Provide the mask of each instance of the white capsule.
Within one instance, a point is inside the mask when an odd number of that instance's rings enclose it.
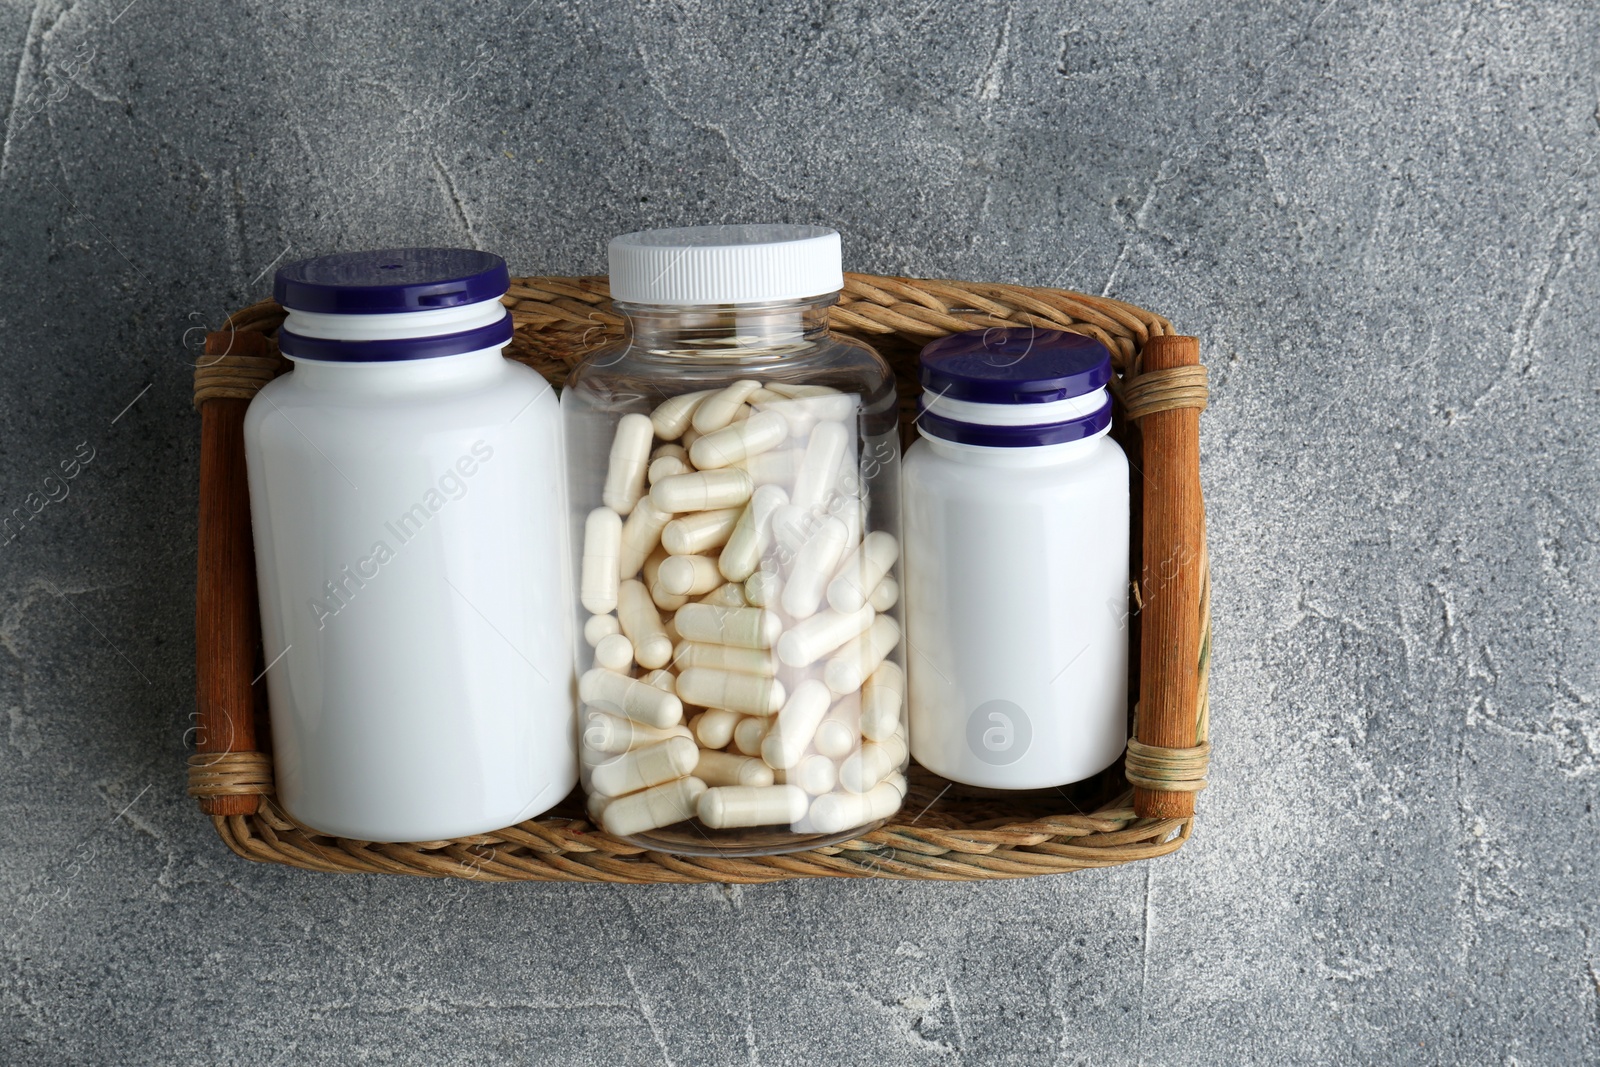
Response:
[[[605,806],[601,820],[605,832],[618,836],[627,836],[685,821],[694,816],[698,798],[707,788],[704,782],[695,777],[686,777],[614,800]]]
[[[698,799],[697,810],[700,821],[709,827],[717,829],[739,827],[792,824],[804,817],[809,807],[809,798],[803,790],[793,785],[769,785],[765,786],[728,786],[708,788]]]
[[[667,478],[656,484],[650,489],[650,499],[657,508],[673,513],[727,508],[742,505],[750,499],[754,486],[749,473],[739,468],[725,469],[682,474]]]
[[[806,667],[836,651],[847,642],[867,631],[875,619],[875,614],[869,606],[857,611],[846,613],[829,610],[822,611],[788,628],[779,638],[775,647],[780,661],[790,667]]]
[[[777,658],[772,651],[684,641],[676,645],[673,661],[674,668],[680,671],[697,667],[774,677],[777,673]]]
[[[798,397],[793,401],[803,406],[819,421],[845,421],[854,419],[857,413],[858,403],[856,395],[837,392],[815,394],[809,397]]]
[[[695,411],[703,401],[718,390],[704,390],[682,394],[671,398],[657,406],[650,416],[654,435],[666,441],[674,440],[682,436],[691,423]]]
[[[775,572],[758,570],[745,580],[743,587],[745,599],[750,605],[760,607],[776,607],[781,599],[781,581]]]
[[[855,400],[852,395],[840,393],[831,393],[823,396],[796,399],[784,398],[760,404],[760,410],[781,415],[786,421],[790,434],[798,438],[804,438],[819,421],[840,421],[851,419],[855,413]]]
[[[622,796],[688,775],[698,760],[699,750],[693,739],[678,736],[617,755],[594,767],[591,772],[591,789],[612,796]]]
[[[788,434],[788,425],[782,415],[772,412],[759,412],[748,418],[732,423],[721,429],[706,433],[696,441],[690,451],[690,459],[694,466],[701,470],[724,468],[740,462],[751,456],[769,451],[782,442]]]
[[[837,394],[841,391],[828,386],[813,384],[770,382],[764,387],[786,398],[801,398],[827,396]]]
[[[596,665],[618,672],[625,672],[632,667],[634,660],[634,652],[632,644],[628,638],[619,633],[602,638],[594,648],[594,661]]]
[[[620,624],[614,615],[608,614],[591,615],[585,623],[583,629],[583,635],[586,642],[592,647],[597,646],[600,640],[609,635],[620,633]]]
[[[671,671],[664,669],[654,669],[641,676],[639,680],[668,693],[676,694],[675,677]]]
[[[780,557],[784,563],[790,562],[815,532],[822,520],[797,505],[790,503],[775,508],[770,521],[771,537],[781,548]]]
[[[750,395],[746,400],[746,404],[757,405],[789,399],[782,394],[775,392],[763,386]]]
[[[901,711],[906,685],[904,673],[898,664],[886,659],[866,681],[861,693],[861,715],[860,728],[863,736],[874,741],[884,741],[901,728]]]
[[[620,516],[629,514],[644,492],[646,470],[654,432],[649,417],[641,414],[626,414],[619,420],[610,452],[608,468],[602,495],[603,502]]]
[[[815,414],[800,401],[772,394],[776,399],[758,403],[762,413],[775,415],[784,420],[787,436],[803,442],[818,420]]]
[[[581,739],[578,752],[581,765],[587,771],[614,762],[631,751],[636,751],[674,738],[694,743],[693,735],[686,726],[680,725],[664,731],[656,730],[633,723],[635,730],[642,731],[649,729],[654,736],[643,733],[636,733],[630,746],[616,749],[591,747],[586,737]],[[609,716],[615,721],[625,723],[630,721],[614,716]],[[627,733],[621,732],[614,737],[627,737]]]
[[[682,514],[670,521],[662,531],[661,544],[671,553],[677,555],[692,555],[705,553],[724,545],[736,526],[745,509],[735,507]]]
[[[803,757],[787,777],[788,781],[800,787],[807,793],[813,796],[825,794],[831,791],[837,783],[837,768],[834,762],[826,756],[814,753]]]
[[[675,737],[693,737],[692,733],[682,724],[660,729],[592,708],[585,708],[581,715],[582,726],[579,736],[586,763],[593,765],[606,757]]]
[[[838,518],[827,518],[798,551],[784,584],[781,604],[786,613],[795,619],[804,619],[815,613],[831,578],[837,569],[847,547],[848,529]]]
[[[647,469],[647,482],[652,487],[657,483],[669,477],[691,472],[692,468],[688,462],[673,456],[664,456],[657,459],[651,460]]]
[[[840,833],[855,827],[862,827],[888,818],[898,811],[903,801],[905,791],[903,779],[895,775],[901,781],[886,780],[864,794],[832,793],[817,797],[810,806],[809,823],[816,832],[826,834]]]
[[[739,720],[733,731],[733,746],[739,752],[747,756],[756,757],[760,755],[763,741],[767,732],[770,718],[762,716],[748,716]]]
[[[687,449],[692,446],[693,442],[702,435],[691,427],[684,432],[680,440],[681,446],[686,450],[685,454],[687,455]]]
[[[788,502],[787,493],[780,486],[768,485],[754,489],[747,505],[743,510],[719,556],[718,565],[723,575],[730,581],[743,581],[755,572],[770,541],[772,516]]]
[[[896,772],[906,763],[907,747],[903,734],[897,733],[882,742],[867,741],[855,752],[845,758],[839,768],[840,785],[846,790],[853,793],[864,793],[892,773]]]
[[[655,604],[643,583],[632,578],[619,585],[618,616],[623,633],[632,643],[634,657],[643,668],[652,669],[664,667],[671,661],[672,643],[665,633]]]
[[[649,725],[664,728],[676,725],[682,721],[682,703],[676,696],[624,675],[601,668],[594,668],[581,675],[579,686],[580,699],[598,709]]]
[[[706,782],[708,786],[771,786],[774,781],[773,772],[761,760],[751,757],[717,751],[701,750],[693,775]]]
[[[812,432],[795,479],[791,500],[798,507],[808,510],[819,507],[827,501],[837,482],[840,465],[844,458],[851,439],[850,431],[841,423],[827,422],[818,424]]]
[[[835,496],[847,499],[860,499],[865,495],[867,488],[852,448],[841,458],[835,484]]]
[[[817,728],[829,710],[832,695],[824,684],[814,678],[800,683],[782,707],[763,741],[761,752],[762,759],[770,767],[787,769],[796,766],[814,738]]]
[[[662,589],[671,595],[698,596],[705,594],[723,584],[723,578],[718,568],[716,560],[708,556],[688,555],[672,555],[661,562],[658,572],[658,579]]]
[[[739,713],[724,709],[709,709],[697,717],[697,723],[694,732],[701,746],[710,749],[722,749],[728,746],[733,740],[735,728],[743,717]]]
[[[861,740],[860,727],[860,707],[858,694],[848,694],[840,699],[830,710],[819,725],[812,744],[817,752],[833,760],[840,760],[847,756],[859,746]]]
[[[869,598],[870,605],[878,612],[887,612],[899,600],[900,588],[898,582],[891,576],[886,576],[875,588]]]
[[[597,827],[601,825],[604,810],[614,798],[609,797],[596,793],[589,793],[586,799],[586,812],[589,822]]]
[[[688,455],[686,449],[679,444],[669,442],[658,446],[652,451],[649,458],[652,463],[657,460],[666,457],[676,458],[688,465]]]
[[[646,587],[653,602],[660,611],[674,612],[690,599],[685,595],[668,593],[661,583],[659,577],[660,566],[670,557],[664,548],[658,547],[645,562],[641,574],[641,580]]]
[[[738,462],[736,466],[749,472],[755,485],[778,484],[786,486],[792,482],[798,470],[804,450],[796,449],[776,449],[751,456]]]
[[[615,609],[623,529],[622,518],[609,507],[599,507],[589,513],[585,522],[584,546],[581,567],[580,598],[585,608],[596,615],[603,615]]]
[[[782,683],[771,677],[753,674],[697,667],[680,670],[677,681],[677,695],[686,703],[708,708],[720,708],[739,711],[751,715],[771,715],[783,706],[785,693]]]
[[[732,645],[744,648],[768,649],[772,647],[782,630],[781,619],[773,612],[758,608],[727,608],[703,604],[685,604],[673,618],[681,638],[697,642]]]
[[[868,534],[856,549],[851,552],[839,568],[836,576],[827,587],[827,598],[830,606],[839,611],[855,611],[868,603],[872,593],[886,576],[898,557],[899,545],[892,535],[883,531],[875,531]]]
[[[657,508],[648,495],[641,498],[621,528],[618,574],[623,579],[635,577],[646,560],[659,544],[662,531],[673,518],[673,514]]]
[[[865,509],[863,502],[854,496],[844,494],[840,491],[836,491],[833,497],[832,515],[844,523],[847,529],[847,544],[853,547],[859,544],[862,539]]]
[[[702,400],[693,413],[690,425],[701,435],[705,435],[729,425],[750,396],[762,387],[760,381],[744,380],[732,384]]]
[[[742,585],[727,581],[700,598],[699,602],[716,606],[729,607],[744,607],[749,605],[744,595]]]
[[[900,639],[900,628],[891,616],[879,615],[867,631],[844,645],[828,662],[824,670],[824,677],[830,689],[841,694],[860,689],[866,679],[885,659]]]

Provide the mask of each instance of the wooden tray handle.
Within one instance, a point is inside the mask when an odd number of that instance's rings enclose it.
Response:
[[[190,759],[190,794],[198,797],[202,811],[215,816],[251,815],[258,811],[260,793],[270,792],[270,764],[257,750],[253,688],[261,642],[242,426],[249,400],[228,395],[200,398],[201,423],[199,541],[196,608],[196,658],[198,722],[195,753]],[[229,330],[207,334],[205,356],[242,355],[270,358],[266,338],[260,333]]]
[[[1205,577],[1204,513],[1199,472],[1199,416],[1207,397],[1205,369],[1199,365],[1199,341],[1191,336],[1152,336],[1141,350],[1142,373],[1131,375],[1123,396],[1128,419],[1139,421],[1144,482],[1141,594],[1140,697],[1135,738],[1129,742],[1126,766],[1137,816],[1148,818],[1188,818],[1194,815],[1196,793],[1205,786],[1209,749],[1199,711],[1199,680],[1203,625],[1202,594]]]

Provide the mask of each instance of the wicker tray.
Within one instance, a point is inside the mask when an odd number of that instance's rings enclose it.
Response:
[[[199,572],[196,621],[199,739],[190,763],[190,789],[228,847],[245,858],[331,872],[370,872],[483,879],[637,883],[756,882],[820,876],[971,880],[1020,877],[1121,864],[1174,852],[1190,837],[1194,818],[1137,818],[1122,763],[1075,787],[1024,794],[964,790],[913,765],[906,805],[889,824],[855,841],[788,855],[750,858],[680,857],[646,851],[605,834],[587,822],[576,794],[541,818],[471,838],[395,845],[334,838],[299,825],[275,804],[242,441],[243,410],[258,388],[290,365],[276,352],[275,333],[285,313],[268,300],[230,316],[226,329],[210,335],[195,374],[195,403],[202,417]],[[1148,338],[1173,332],[1168,320],[1124,302],[1053,289],[852,274],[831,316],[833,328],[876,345],[897,371],[906,429],[916,394],[916,352],[930,339],[967,329],[1028,324],[1092,335],[1111,347],[1116,371],[1114,432],[1137,465],[1141,458],[1137,420],[1158,410],[1204,406],[1203,373],[1174,379],[1141,373],[1141,351]],[[558,387],[583,353],[622,332],[603,278],[515,278],[506,300],[518,329],[508,355],[537,369]],[[1185,791],[1202,786],[1208,734],[1209,585],[1203,548],[1197,572],[1200,648],[1193,748],[1140,748],[1143,773],[1151,774],[1151,754],[1182,764]],[[1134,478],[1134,573],[1139,574],[1141,478]],[[1152,692],[1152,679],[1130,678],[1130,716],[1141,687]],[[1129,658],[1138,674],[1138,647]],[[1129,626],[1136,647],[1140,627]]]

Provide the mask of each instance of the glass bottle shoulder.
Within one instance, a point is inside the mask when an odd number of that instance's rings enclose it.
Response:
[[[861,395],[867,406],[893,390],[893,376],[887,362],[868,345],[850,338],[828,335],[781,345],[752,347],[731,353],[724,347],[709,353],[655,350],[628,339],[608,344],[587,355],[570,373],[564,392],[564,402],[603,408],[620,408],[652,403],[687,392],[718,388],[742,380],[825,386]]]

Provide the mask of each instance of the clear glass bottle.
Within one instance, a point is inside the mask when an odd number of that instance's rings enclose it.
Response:
[[[562,396],[579,597],[580,764],[591,817],[608,831],[654,849],[687,854],[757,854],[799,850],[857,836],[895,813],[905,793],[904,669],[898,590],[900,456],[894,383],[886,362],[867,345],[828,333],[828,312],[843,284],[837,232],[812,226],[718,226],[641,232],[616,238],[609,247],[613,300],[628,322],[626,339],[592,353],[573,372]]]

